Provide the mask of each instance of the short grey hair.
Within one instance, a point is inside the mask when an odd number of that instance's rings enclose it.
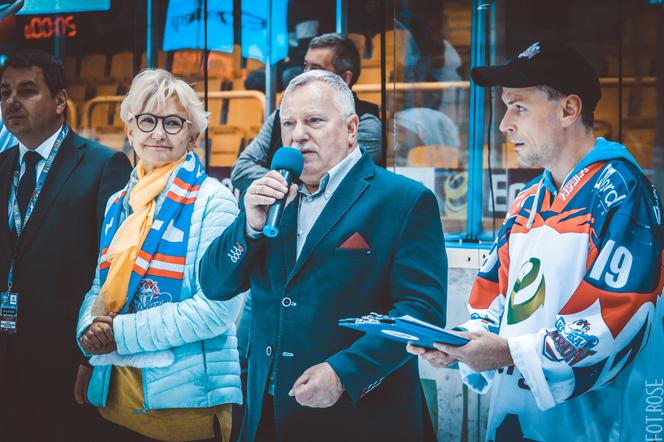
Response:
[[[319,81],[327,84],[332,87],[335,92],[334,99],[338,109],[345,118],[355,114],[355,103],[352,91],[342,78],[335,73],[323,70],[312,70],[303,73],[294,78],[289,84],[285,90],[282,99],[280,107],[280,112],[289,94],[294,90],[305,85]]]
[[[187,112],[187,119],[192,122],[193,133],[202,133],[208,125],[209,113],[205,111],[203,104],[199,97],[189,84],[163,69],[146,69],[137,75],[133,80],[131,86],[120,107],[120,114],[122,121],[126,124],[133,116],[145,112],[159,112],[166,107],[167,100],[174,97]]]

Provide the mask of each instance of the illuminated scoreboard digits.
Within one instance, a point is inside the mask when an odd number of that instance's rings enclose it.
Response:
[[[75,37],[77,34],[77,27],[73,15],[52,17],[48,16],[42,17],[33,17],[24,27],[24,35],[25,39],[32,39],[51,38],[55,36],[62,37]]]

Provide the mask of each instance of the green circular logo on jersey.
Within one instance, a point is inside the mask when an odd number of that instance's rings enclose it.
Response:
[[[539,259],[535,258],[531,258],[521,267],[521,273],[515,282],[509,297],[509,301],[507,321],[508,324],[516,324],[530,317],[538,308],[544,304],[545,298],[545,280],[543,274],[534,294],[527,300],[519,304],[515,304],[515,298],[518,293],[533,285],[538,279],[541,263]]]

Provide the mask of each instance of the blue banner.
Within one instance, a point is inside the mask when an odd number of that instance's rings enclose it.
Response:
[[[24,5],[17,14],[18,15],[51,14],[96,11],[106,11],[110,9],[110,0],[25,0]]]
[[[272,64],[284,59],[288,54],[287,15],[287,0],[271,0],[272,8],[271,19],[272,29],[271,36],[268,36],[268,0],[242,0],[242,55],[247,58],[257,59],[265,63],[267,56],[267,49],[268,39],[271,44],[271,52]]]
[[[168,7],[164,31],[163,50],[168,51],[183,49],[205,49],[204,32],[204,14],[202,1],[182,0],[171,0]],[[208,2],[208,49],[231,53],[233,49],[233,0],[217,0]]]
[[[205,49],[203,15],[203,2],[188,0],[170,0],[167,12],[162,50],[169,51],[184,49]],[[265,62],[267,57],[268,35],[268,0],[242,0],[242,56]],[[217,0],[208,4],[208,49],[230,53],[232,52],[234,42],[233,25],[233,0]],[[286,16],[287,12],[287,0],[272,0],[272,34],[270,39],[272,60],[274,64],[288,55],[288,42]]]

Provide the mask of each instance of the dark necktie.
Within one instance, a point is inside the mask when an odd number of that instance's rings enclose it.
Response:
[[[17,200],[21,219],[24,220],[27,208],[35,190],[36,182],[36,166],[40,159],[42,159],[41,155],[33,151],[28,151],[24,156],[25,166],[25,170],[19,182],[17,192]]]

